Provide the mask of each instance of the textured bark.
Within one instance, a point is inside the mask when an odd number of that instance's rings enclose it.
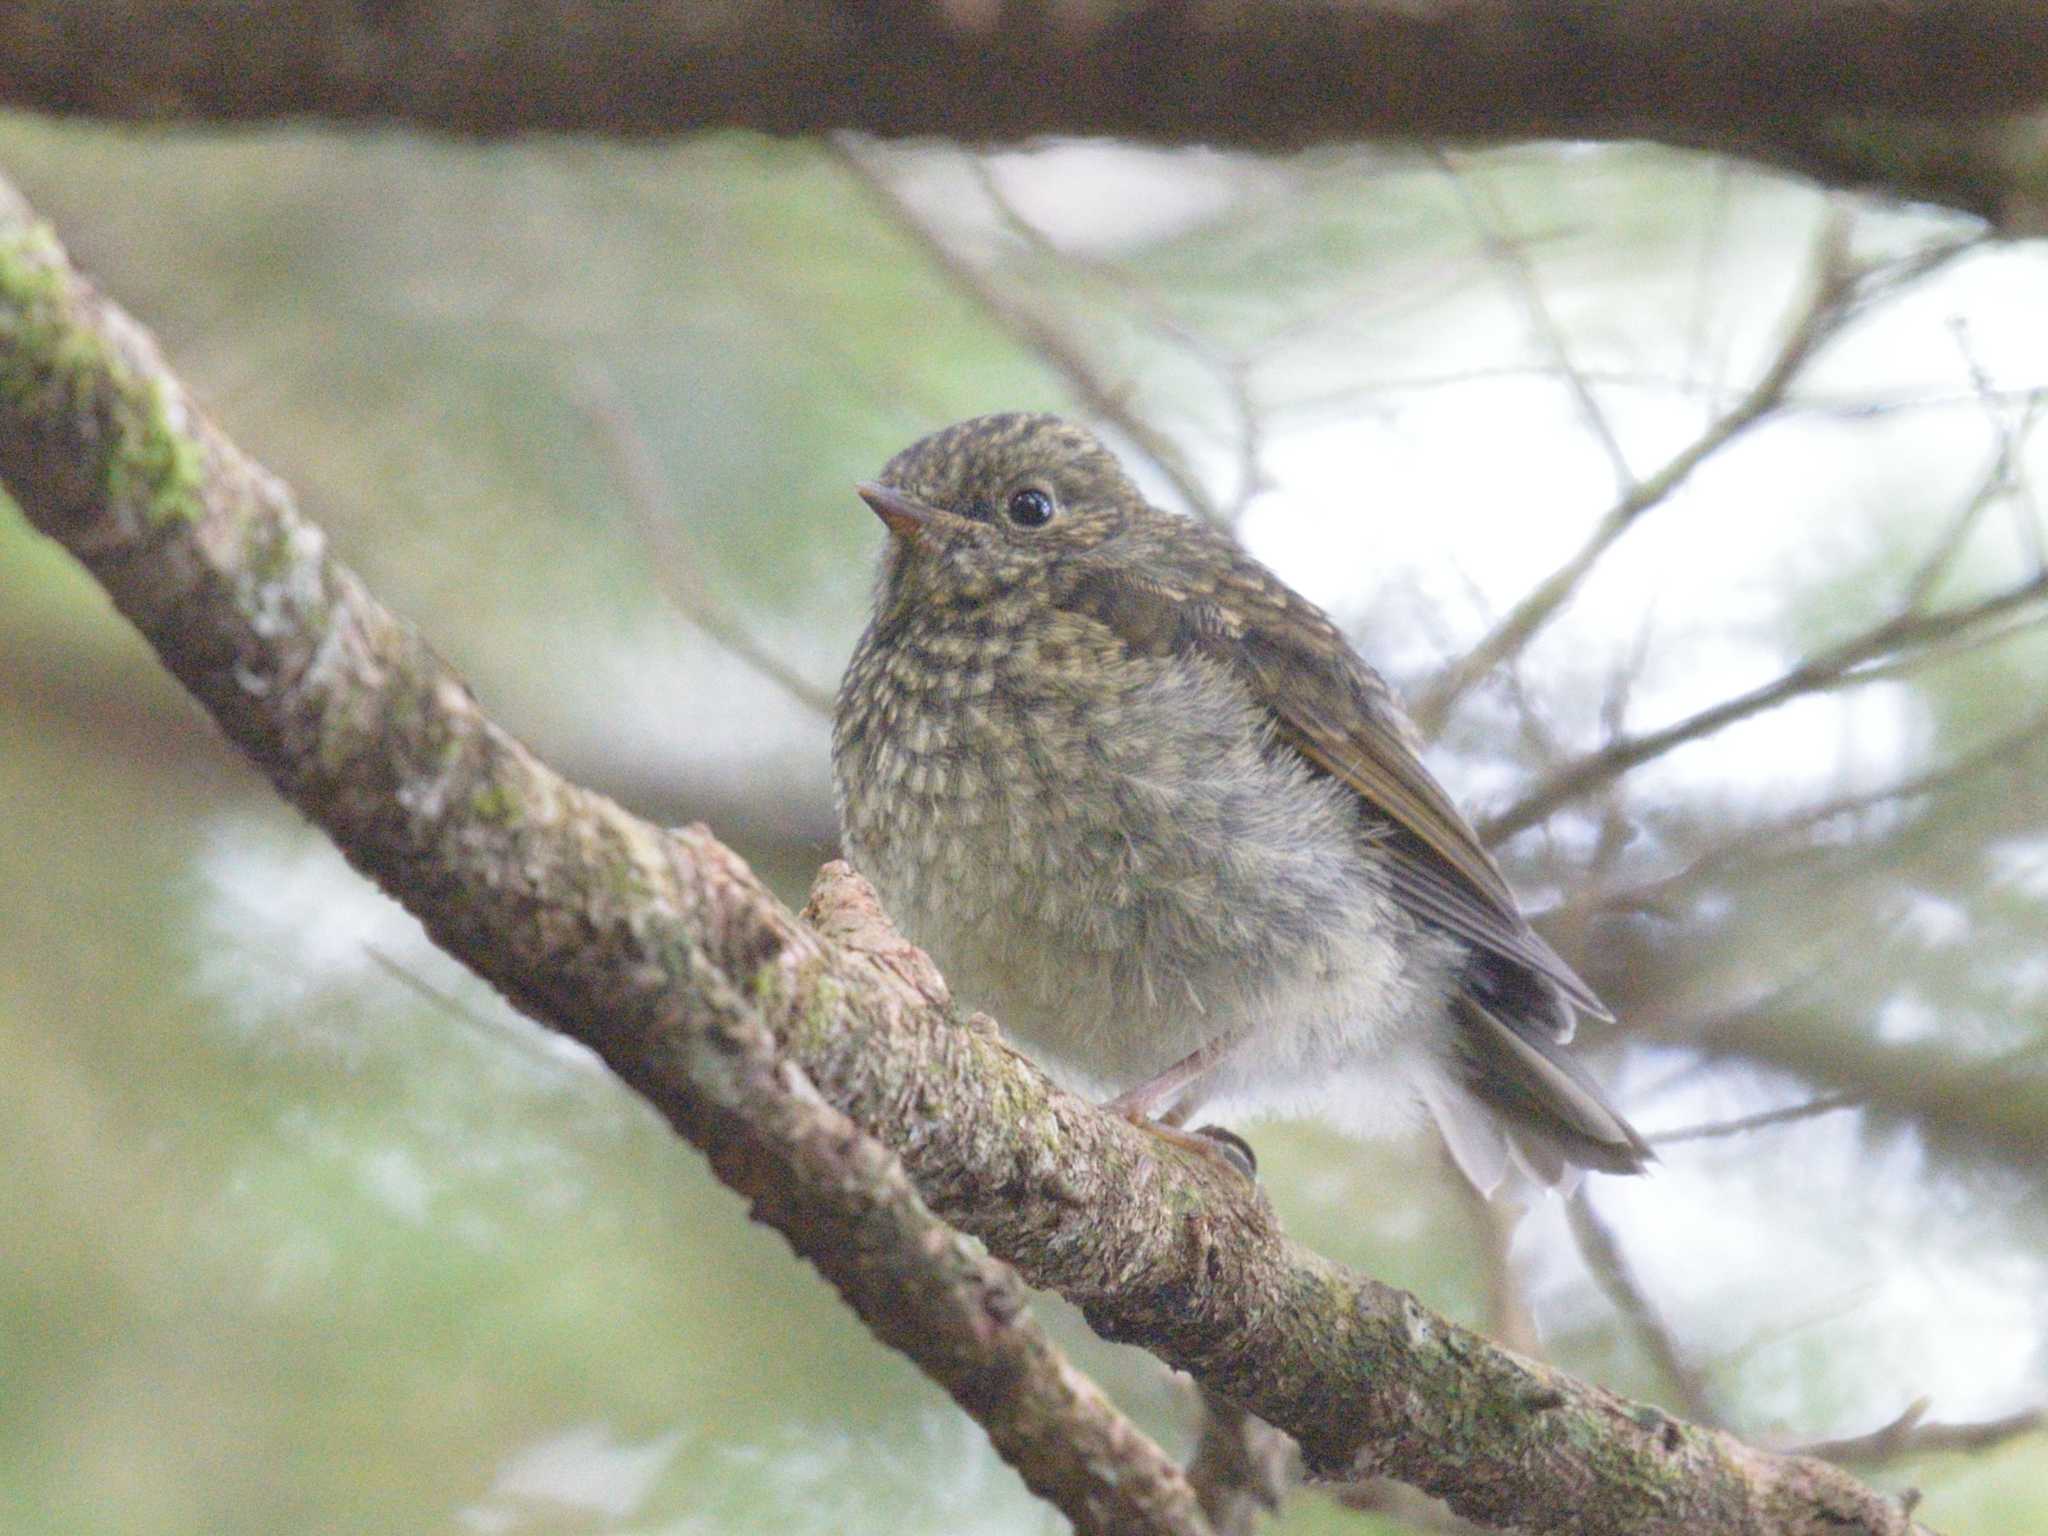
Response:
[[[702,0],[630,5],[590,0],[21,0],[0,7],[0,104],[123,120],[392,122],[481,137],[549,130],[638,137],[730,126],[799,134],[844,129],[994,142],[1079,133],[1272,149],[1351,139],[1643,138],[1750,154],[1842,184],[1871,185],[1972,210],[2016,231],[2048,231],[2048,12],[2037,0],[1121,0]]]
[[[1332,1265],[1286,1239],[1260,1194],[1207,1158],[1188,1156],[1056,1089],[984,1020],[959,1021],[931,964],[894,934],[857,876],[828,865],[802,922],[702,827],[665,834],[554,774],[494,723],[413,630],[379,606],[296,511],[288,491],[205,420],[139,327],[72,273],[55,241],[13,197],[0,198],[0,479],[30,520],[80,559],[222,729],[354,863],[418,916],[436,940],[533,1016],[595,1050],[838,1286],[876,1331],[942,1380],[1029,1478],[1088,1530],[1201,1529],[1184,1482],[1069,1373],[1021,1318],[1013,1286],[931,1217],[973,1234],[1030,1279],[1076,1300],[1104,1336],[1141,1345],[1298,1439],[1312,1475],[1397,1477],[1487,1524],[1583,1536],[1855,1536],[1917,1531],[1897,1504],[1823,1462],[1763,1452],[1527,1360],[1433,1314],[1409,1295]]]

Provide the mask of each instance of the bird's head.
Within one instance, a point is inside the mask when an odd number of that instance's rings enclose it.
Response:
[[[938,599],[970,603],[1009,590],[1062,557],[1095,548],[1122,531],[1129,519],[1151,511],[1111,453],[1086,430],[1051,415],[1014,413],[971,418],[921,439],[888,461],[878,480],[861,484],[858,492],[890,531],[878,599],[882,607]]]

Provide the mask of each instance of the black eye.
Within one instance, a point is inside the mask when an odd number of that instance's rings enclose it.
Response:
[[[1033,529],[1045,526],[1053,517],[1056,509],[1052,496],[1045,490],[1035,487],[1027,487],[1013,492],[1008,501],[1006,511],[1012,523],[1022,528]]]

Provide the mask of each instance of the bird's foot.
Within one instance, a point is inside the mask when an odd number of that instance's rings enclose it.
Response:
[[[1196,1128],[1192,1134],[1197,1138],[1209,1142],[1220,1156],[1252,1184],[1258,1183],[1258,1161],[1254,1149],[1243,1137],[1223,1126],[1209,1125]]]
[[[1192,1152],[1224,1167],[1253,1184],[1257,1184],[1257,1158],[1249,1143],[1235,1133],[1221,1126],[1206,1126],[1190,1131],[1127,1109],[1121,1109],[1113,1102],[1104,1106],[1141,1130],[1169,1144]]]

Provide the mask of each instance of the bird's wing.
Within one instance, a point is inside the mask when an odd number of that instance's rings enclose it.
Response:
[[[1601,1019],[1613,1017],[1596,995],[1530,926],[1496,863],[1424,764],[1408,723],[1386,682],[1362,661],[1322,613],[1277,582],[1236,578],[1230,571],[1203,570],[1184,582],[1133,577],[1127,569],[1092,563],[1077,567],[1063,584],[1061,606],[1085,610],[1141,651],[1202,654],[1226,664],[1274,720],[1277,742],[1360,797],[1373,822],[1387,825],[1391,895],[1434,926],[1554,983],[1577,1008]],[[1557,1033],[1569,1034],[1569,1014],[1559,1009]]]
[[[1554,982],[1576,1006],[1598,1018],[1612,1017],[1597,996],[1531,927],[1496,863],[1422,760],[1410,727],[1384,680],[1361,661],[1332,626],[1302,605],[1312,624],[1249,628],[1236,645],[1236,669],[1277,722],[1279,739],[1308,763],[1354,790],[1370,809],[1393,824],[1397,835],[1389,842],[1392,895],[1438,927]]]

